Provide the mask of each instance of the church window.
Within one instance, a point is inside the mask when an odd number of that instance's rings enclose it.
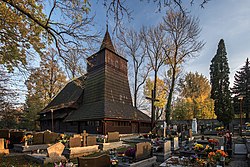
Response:
[[[87,121],[88,126],[95,126],[95,121]]]
[[[99,121],[95,121],[95,126],[99,126]]]

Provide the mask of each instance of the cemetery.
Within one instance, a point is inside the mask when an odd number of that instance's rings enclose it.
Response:
[[[35,31],[30,34],[42,36],[41,42],[38,37],[31,38],[27,30],[23,30],[22,35],[18,37],[18,28],[9,29],[5,30],[5,22],[9,19],[2,18],[2,32],[8,34],[7,43],[11,47],[0,48],[1,63],[6,71],[14,73],[19,65],[33,64],[23,55],[33,52],[38,55],[47,50],[46,39],[50,40],[49,45],[54,43],[58,51],[49,63],[44,60],[49,53],[40,56],[41,60],[40,66],[45,65],[40,71],[31,65],[30,71],[34,69],[38,74],[30,72],[28,78],[25,82],[27,90],[19,90],[25,92],[26,102],[20,109],[21,113],[11,115],[12,110],[16,110],[17,106],[8,107],[5,101],[6,97],[0,99],[1,104],[0,109],[10,113],[0,115],[1,124],[0,135],[0,166],[6,167],[25,166],[72,167],[236,167],[250,167],[250,122],[249,105],[250,97],[249,90],[249,62],[247,57],[246,66],[240,70],[248,71],[236,71],[236,83],[233,88],[229,90],[229,69],[227,61],[224,40],[220,40],[217,52],[211,62],[210,71],[211,78],[210,83],[203,75],[190,73],[182,75],[183,64],[201,50],[205,43],[198,40],[200,31],[197,20],[188,19],[181,7],[182,1],[165,1],[171,3],[162,5],[160,0],[158,6],[168,6],[172,3],[181,9],[179,14],[169,11],[158,29],[151,29],[143,28],[139,35],[134,34],[130,37],[126,37],[126,32],[120,31],[119,38],[120,42],[113,44],[109,33],[108,18],[110,14],[115,13],[116,28],[120,28],[122,15],[131,14],[123,6],[122,1],[103,1],[106,8],[106,31],[98,51],[95,44],[90,42],[98,41],[96,35],[85,35],[77,36],[77,33],[86,31],[84,25],[92,24],[92,19],[81,16],[89,13],[91,8],[90,1],[77,1],[56,1],[47,6],[53,6],[46,20],[47,15],[42,13],[44,6],[40,1],[30,1],[28,5],[19,5],[11,1],[1,1],[0,5],[6,10],[5,15],[14,9],[24,24],[26,19],[31,20],[32,24],[23,26]],[[66,21],[71,20],[66,16],[72,16],[72,25],[53,22],[56,17],[52,14],[61,6],[60,14],[64,16]],[[165,79],[161,79],[159,72],[161,66],[167,66]],[[133,46],[138,48],[132,48],[125,39],[133,36],[137,38],[135,43],[131,40]],[[80,54],[81,58],[71,57],[63,57]],[[12,36],[22,39],[16,43]],[[43,17],[32,16],[30,9],[34,13]],[[37,77],[42,74],[47,80]],[[14,16],[10,22],[15,25]],[[83,10],[80,16],[77,10]],[[60,68],[61,64],[65,64],[65,68]],[[134,64],[132,72],[128,70]],[[82,63],[83,56],[85,64],[78,65]],[[12,122],[16,122],[15,126],[11,126]],[[208,1],[203,1],[202,7]],[[11,60],[13,54],[16,60]],[[242,81],[248,82],[242,86]],[[14,120],[10,117],[17,115]],[[89,49],[82,47],[89,45]],[[64,69],[68,76],[63,74]],[[15,53],[5,54],[10,51]],[[134,87],[132,92],[129,87]],[[28,7],[24,11],[23,6]],[[54,77],[59,80],[53,81]],[[54,73],[59,76],[52,76]],[[114,33],[118,34],[114,28]],[[10,45],[12,43],[18,46]],[[56,60],[58,55],[60,59]]]
[[[241,138],[237,136],[204,135],[199,132],[192,129],[183,129],[183,133],[169,133],[165,137],[151,132],[126,138],[126,135],[121,135],[117,132],[110,132],[105,136],[89,134],[85,131],[80,134],[60,134],[48,131],[40,132],[28,133],[20,131],[17,133],[5,130],[0,130],[0,150],[1,158],[8,157],[13,153],[17,153],[25,157],[25,161],[39,165],[45,165],[52,166],[59,163],[83,166],[118,166],[122,167],[133,166],[147,167],[156,166],[212,166],[227,166],[234,163],[234,156],[244,157],[246,162],[250,160],[250,138],[247,136]],[[19,134],[23,134],[22,138]]]

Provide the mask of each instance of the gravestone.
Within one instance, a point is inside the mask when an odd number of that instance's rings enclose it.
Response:
[[[45,131],[44,134],[44,143],[47,144],[51,144],[56,142],[56,140],[59,136],[59,134],[53,132]]]
[[[20,131],[15,132],[15,131],[11,132],[10,133],[10,141],[11,145],[14,144],[20,144],[24,136],[24,132]]]
[[[179,149],[179,144],[178,137],[174,137],[172,143],[173,141],[173,149],[174,151]]]
[[[42,166],[47,166],[47,164],[53,164],[61,162],[65,162],[67,161],[66,157],[63,156],[62,153],[65,147],[61,142],[57,142],[59,143],[54,144],[51,146],[47,148],[47,154],[41,152],[29,154],[26,154],[26,158],[37,163],[42,164]]]
[[[79,134],[74,134],[73,136],[74,138],[77,137],[83,137]]]
[[[82,145],[81,141],[81,137],[70,137],[69,142],[69,146],[70,148],[77,147],[81,147]]]
[[[135,160],[138,161],[151,157],[152,146],[151,145],[149,142],[144,142],[142,143],[137,143],[136,146]]]
[[[188,134],[188,138],[192,138],[192,129],[189,129]]]
[[[10,134],[9,130],[5,129],[1,129],[0,132],[0,138],[9,139],[10,138]]]
[[[167,124],[164,120],[164,126],[163,137],[166,138],[166,132],[167,128]]]
[[[91,146],[96,145],[96,137],[94,136],[88,136],[87,139],[87,146]]]
[[[48,156],[49,157],[54,157],[61,156],[63,151],[65,147],[61,142],[59,142],[47,148]]]
[[[82,134],[81,132],[81,134],[83,141],[83,147],[87,146],[87,140],[88,132],[87,134],[85,129]]]
[[[168,153],[171,152],[171,141],[167,140],[169,141],[165,141],[163,145],[163,147],[164,153]]]
[[[156,156],[157,160],[157,162],[163,162],[168,158],[171,156],[171,141],[169,140],[166,141],[160,144],[163,149],[162,148],[162,152],[156,152],[152,155]]]
[[[109,167],[111,165],[110,162],[110,157],[106,154],[101,155],[96,157],[79,157],[77,158],[78,162],[78,167]]]
[[[195,118],[193,118],[192,123],[192,132],[195,134],[197,134],[197,119]]]
[[[176,131],[177,131],[177,125],[173,125],[173,130]]]
[[[34,133],[33,136],[33,144],[35,145],[39,144],[43,144],[44,143],[43,139],[44,141],[44,134],[40,132],[41,133]]]
[[[120,141],[119,132],[108,132],[108,137],[107,138],[108,142],[116,142]]]
[[[3,138],[0,138],[0,150],[1,150],[5,149],[5,145],[4,140]]]
[[[4,138],[0,138],[0,155],[3,154],[9,154],[9,149],[5,149],[5,144],[4,140],[6,140]]]
[[[247,149],[246,144],[238,144],[238,143],[234,145],[234,154],[241,155],[247,155]]]

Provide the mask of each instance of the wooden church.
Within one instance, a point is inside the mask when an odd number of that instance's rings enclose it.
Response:
[[[114,48],[108,31],[106,31],[102,44],[98,52],[87,58],[88,63],[87,70],[87,74],[76,79],[68,83],[46,107],[39,113],[40,117],[39,119],[41,130],[51,130],[55,132],[68,132],[79,133],[85,130],[89,133],[101,134],[105,134],[108,132],[117,131],[121,133],[141,133],[150,131],[150,118],[145,114],[133,107],[128,80],[127,69],[127,60],[116,53]]]

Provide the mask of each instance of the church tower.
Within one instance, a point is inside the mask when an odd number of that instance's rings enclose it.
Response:
[[[150,118],[145,114],[134,107],[133,108],[131,95],[128,81],[127,68],[127,60],[123,57],[117,54],[113,46],[108,30],[106,32],[99,51],[91,56],[87,58],[87,73],[81,83],[81,87],[74,81],[68,84],[48,106],[47,110],[57,108],[58,118],[58,131],[62,131],[75,132],[79,133],[85,130],[90,133],[106,134],[108,132],[117,131],[120,133],[137,133],[148,132],[150,129]],[[58,114],[63,113],[67,112],[63,117]],[[68,106],[64,104],[77,104]],[[71,95],[75,98],[72,101]],[[70,103],[65,103],[65,101],[70,101]],[[81,90],[72,92],[77,89]],[[56,100],[58,103],[54,105]]]
[[[126,105],[132,105],[132,101],[129,86],[127,72],[127,60],[116,53],[109,34],[107,30],[104,37],[104,38],[99,51],[95,54],[91,56],[87,59],[88,66],[87,67],[88,77],[86,81],[86,87],[84,95],[84,103],[91,103],[101,101],[107,103],[120,103]]]

